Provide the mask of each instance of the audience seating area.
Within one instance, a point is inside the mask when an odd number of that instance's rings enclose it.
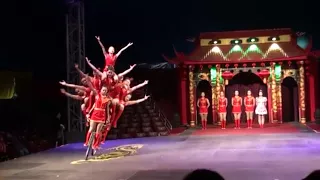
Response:
[[[126,107],[123,114],[118,122],[118,127],[111,129],[107,139],[117,139],[132,138],[146,137],[163,136],[168,136],[171,129],[171,125],[156,106],[151,97],[149,99],[144,102],[134,105]],[[132,100],[143,98],[145,95],[145,89],[140,89],[135,91],[133,95]]]

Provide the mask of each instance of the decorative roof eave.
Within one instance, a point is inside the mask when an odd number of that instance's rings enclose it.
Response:
[[[175,57],[170,59],[170,58],[167,57],[163,54],[162,53],[163,58],[171,64],[177,64],[175,65],[181,64],[183,63],[185,58],[185,54],[181,52],[178,52],[174,46],[173,44],[173,48],[175,55]]]
[[[299,56],[295,57],[290,57],[280,58],[270,59],[256,60],[258,61],[242,59],[241,61],[209,61],[211,60],[205,61],[197,61],[189,60],[184,62],[184,64],[189,65],[212,64],[229,64],[246,63],[256,63],[269,62],[286,61],[304,60],[308,59],[308,57],[306,56]]]
[[[171,58],[171,59],[166,56],[163,54],[162,53],[162,57],[169,63],[172,64],[176,64],[177,65],[182,63],[176,58]]]

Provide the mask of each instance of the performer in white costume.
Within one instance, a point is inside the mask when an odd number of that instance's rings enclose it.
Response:
[[[263,97],[263,93],[261,89],[259,92],[259,95],[260,96],[256,97],[256,107],[255,112],[258,116],[258,122],[260,126],[260,128],[263,128],[265,120],[264,114],[265,116],[267,113],[267,107],[266,109],[267,103],[267,98],[265,97]]]

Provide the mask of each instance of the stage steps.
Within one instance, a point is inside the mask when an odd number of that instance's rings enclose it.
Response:
[[[163,136],[167,136],[172,128],[171,125],[159,108],[157,108],[154,101],[151,98],[146,101],[139,104],[126,107],[123,114],[118,122],[118,127],[111,129],[107,139],[118,139],[133,138],[146,137]],[[145,89],[140,89],[135,91],[133,95],[132,100],[143,98],[145,94]]]

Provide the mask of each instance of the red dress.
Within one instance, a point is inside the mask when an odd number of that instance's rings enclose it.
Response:
[[[96,89],[98,91],[102,90],[101,89],[101,79],[97,77],[93,77],[92,79],[91,77],[91,82],[95,90]]]
[[[125,98],[128,94],[128,90],[124,87],[122,87],[120,91],[119,96],[120,104],[125,105]]]
[[[219,100],[219,113],[226,113],[227,112],[226,108],[227,104],[227,99],[224,97],[220,97]]]
[[[88,98],[88,100],[85,104],[85,109],[83,110],[83,114],[85,115],[89,112],[91,108],[94,103],[94,97],[91,96],[91,90],[90,88],[86,88],[85,94],[83,98],[83,99]]]
[[[207,99],[205,98],[200,98],[199,101],[199,113],[202,114],[207,114],[208,112],[208,106]]]
[[[111,99],[108,97],[102,97],[99,93],[97,100],[96,98],[95,106],[92,113],[90,117],[90,120],[100,123],[102,123],[106,121],[106,108],[108,103]]]
[[[114,67],[117,57],[116,55],[107,54],[105,57],[105,66],[104,71],[107,71],[108,70],[108,66],[110,66]]]
[[[245,111],[248,112],[253,112],[254,110],[254,97],[250,96],[246,96],[244,99],[245,105]]]
[[[114,85],[110,91],[109,95],[114,99],[119,99],[120,93],[121,93],[122,85],[123,84],[119,83],[115,85]]]
[[[241,113],[241,101],[242,101],[241,97],[237,96],[233,97],[232,98],[232,102],[233,106],[232,111],[234,113]]]

